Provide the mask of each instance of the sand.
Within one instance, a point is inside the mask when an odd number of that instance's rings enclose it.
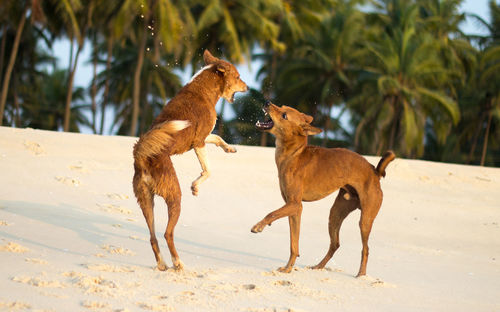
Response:
[[[300,242],[300,253],[295,270],[287,275],[274,270],[285,264],[289,255],[288,220],[279,220],[259,234],[250,233],[250,228],[270,211],[283,205],[279,190],[273,148],[237,146],[237,154],[227,154],[212,145],[207,148],[213,175],[201,185],[198,198],[191,195],[190,184],[201,172],[193,151],[173,158],[183,192],[181,216],[175,232],[176,245],[186,270],[180,272],[170,269],[164,272],[157,271],[143,216],[135,201],[131,184],[133,172],[132,147],[137,138],[97,136],[0,127],[0,310],[11,311],[394,311],[500,311],[500,169],[448,164],[414,160],[397,159],[388,166],[386,178],[381,181],[384,201],[370,237],[370,254],[366,277],[355,278],[360,263],[361,245],[358,225],[359,211],[353,212],[346,220],[341,231],[341,247],[324,270],[315,271],[308,268],[321,260],[328,247],[327,217],[336,193],[318,202],[304,204]],[[162,238],[166,223],[166,205],[157,197],[155,214],[158,237]],[[161,238],[160,247],[169,267],[171,263],[165,241]],[[366,157],[375,165],[379,157]]]

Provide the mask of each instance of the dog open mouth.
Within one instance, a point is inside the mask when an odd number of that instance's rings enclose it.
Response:
[[[264,109],[263,110],[265,114],[264,121],[257,121],[256,124],[256,128],[259,130],[263,131],[272,129],[274,125],[274,123],[267,111],[268,110]]]

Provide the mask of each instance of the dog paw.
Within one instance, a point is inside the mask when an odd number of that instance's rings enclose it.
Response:
[[[307,267],[312,270],[320,270],[324,268],[324,265],[321,265],[320,264],[316,265]]]
[[[276,270],[280,272],[283,273],[290,273],[292,269],[292,267],[291,267],[285,266],[287,267],[281,267]]]
[[[159,261],[161,262],[158,262],[157,266],[158,270],[162,271],[166,271],[167,270],[167,266],[163,261]]]
[[[173,267],[174,265],[174,270],[179,272],[184,270],[184,265],[181,260],[177,259],[179,260],[174,261]]]
[[[238,151],[234,148],[229,146],[225,147],[223,147],[224,151],[227,153],[235,153]]]
[[[259,223],[255,225],[251,228],[251,232],[254,233],[259,233],[263,231],[264,227],[264,225],[262,225]]]
[[[356,278],[362,278],[366,276],[366,271],[362,271],[360,270],[356,276]]]
[[[194,196],[198,196],[198,193],[199,191],[197,186],[193,184],[191,187],[192,195]]]

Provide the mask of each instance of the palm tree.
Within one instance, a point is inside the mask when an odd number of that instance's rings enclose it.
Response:
[[[4,114],[6,119],[10,118],[10,125],[17,127],[21,125],[21,118],[25,101],[28,96],[24,90],[30,90],[36,93],[38,89],[36,88],[37,82],[44,75],[39,69],[55,64],[55,59],[49,55],[46,49],[43,49],[43,46],[50,47],[50,41],[40,29],[37,23],[27,23],[24,28],[23,34],[19,44],[18,53],[12,73],[7,101],[13,105],[7,106]],[[9,45],[13,39],[9,37]]]
[[[105,73],[111,73],[111,64],[113,56],[113,48],[117,42],[118,37],[123,35],[123,30],[124,24],[119,24],[117,21],[120,10],[124,4],[123,2],[117,2],[112,5],[101,6],[101,5],[96,6],[93,16],[91,34],[93,39],[92,44],[92,60],[94,68],[94,76],[91,85],[91,91],[93,111],[93,128],[96,133],[103,134],[104,130],[104,122],[106,118],[106,108],[109,101],[109,91],[110,77],[105,77],[100,106],[101,120],[98,126],[95,117],[97,110],[97,100],[93,98],[96,97],[98,91],[97,80],[97,67],[100,63],[105,65]],[[100,58],[100,55],[106,55],[105,61]]]
[[[46,13],[49,11],[55,14],[56,12],[66,20],[70,20],[72,25],[75,25],[75,20],[72,8],[78,8],[79,4],[78,0],[66,0],[58,1],[54,0],[48,1],[41,1],[27,0],[25,1],[19,1],[9,2],[6,11],[14,19],[19,18],[18,24],[12,29],[16,29],[16,35],[3,81],[2,90],[0,97],[0,116],[3,116],[10,79],[18,51],[21,35],[23,32],[28,13],[30,14],[29,18],[34,22],[47,23]],[[47,11],[47,6],[53,5],[50,10]],[[2,123],[2,118],[0,118],[0,126]]]
[[[66,70],[54,68],[53,72],[50,75],[46,72],[39,76],[31,87],[25,87],[21,90],[24,100],[22,114],[22,126],[57,131],[62,129],[64,125],[65,115],[65,107],[68,79]],[[78,124],[89,124],[82,111],[89,106],[85,105],[72,106],[72,110],[69,131],[78,131]],[[73,89],[72,99],[77,100],[83,100],[84,96],[84,89],[80,87]]]
[[[369,94],[362,94],[360,98],[366,98],[370,96],[375,99],[368,106],[355,98],[352,103],[359,117],[356,136],[370,123],[374,128],[376,133],[383,136],[375,137],[375,144],[370,151],[379,154],[385,149],[395,149],[400,155],[410,157],[421,156],[424,151],[424,137],[426,124],[435,129],[441,130],[441,124],[456,124],[461,116],[456,101],[446,92],[442,91],[443,82],[454,73],[443,66],[442,60],[437,52],[439,45],[432,35],[417,27],[418,17],[418,5],[400,0],[378,1],[380,12],[372,16],[383,28],[371,32],[366,46],[373,58],[365,67],[369,73],[367,81],[374,84],[364,89]]]
[[[193,13],[193,19],[197,21],[196,26],[196,33],[191,37],[193,42],[192,49],[192,54],[187,54],[183,60],[184,64],[191,63],[193,72],[202,59],[202,53],[204,49],[208,49],[214,53],[223,55],[232,62],[241,63],[245,58],[250,61],[250,53],[255,44],[269,45],[278,50],[282,51],[284,47],[282,43],[278,41],[279,25],[272,19],[283,10],[283,1],[275,1],[257,0],[253,1],[239,0],[213,0],[208,2],[201,0],[191,0],[190,6]],[[222,100],[218,118],[218,134],[223,136],[225,100]]]
[[[5,5],[0,7],[0,24],[2,25],[0,31],[1,36],[0,51],[0,84],[1,86],[3,75],[3,69],[5,53],[7,40],[8,35],[7,34],[9,18],[9,6]]]
[[[166,0],[134,0],[124,2],[118,11],[115,23],[115,31],[117,35],[123,41],[131,40],[137,47],[137,58],[133,77],[132,108],[129,135],[133,136],[137,134],[141,95],[140,90],[144,62],[146,54],[156,53],[156,60],[161,55],[166,52],[178,55],[182,52],[183,48],[180,42],[185,31],[189,31],[184,28],[184,18],[190,18],[181,13],[190,13],[186,8],[184,1]],[[156,49],[151,52],[151,46],[146,47],[149,38],[153,38],[152,46]]]
[[[256,42],[263,43],[269,43],[276,48],[282,48],[277,39],[279,31],[278,25],[272,20],[272,16],[278,13],[282,8],[282,1],[272,1],[258,0],[254,1],[238,0],[214,0],[209,2],[200,0],[192,0],[191,6],[193,14],[193,18],[197,21],[196,28],[197,35],[194,39],[196,49],[192,56],[195,64],[201,62],[201,53],[204,49],[208,49],[212,51],[221,51],[230,61],[238,63],[242,62],[244,54],[249,60],[251,49]]]
[[[478,38],[481,50],[478,56],[478,67],[476,72],[471,77],[471,81],[465,91],[467,95],[466,100],[462,102],[462,108],[464,112],[464,119],[457,129],[457,132],[460,140],[461,146],[470,146],[466,163],[473,162],[476,149],[482,138],[482,146],[479,164],[483,165],[487,162],[495,164],[500,163],[500,159],[487,159],[487,150],[496,147],[497,155],[500,144],[499,136],[500,110],[500,77],[499,73],[500,65],[500,6],[493,1],[490,1],[490,24],[478,18],[490,33],[482,38]]]
[[[105,70],[99,73],[97,77],[97,85],[99,90],[109,89],[109,103],[114,106],[116,114],[113,124],[113,128],[118,128],[118,134],[128,134],[132,121],[132,109],[131,104],[133,100],[133,87],[135,82],[132,72],[137,61],[137,49],[135,45],[132,41],[128,40],[114,48],[114,56],[109,71]],[[143,106],[142,113],[138,116],[137,125],[140,125],[139,132],[145,132],[151,123],[153,118],[157,115],[165,103],[166,99],[173,96],[179,90],[181,85],[179,77],[172,70],[168,63],[174,63],[174,58],[172,55],[159,61],[155,60],[154,55],[147,54],[144,59],[141,76],[147,77],[147,79],[142,79],[139,86],[140,90],[145,90],[141,94],[141,102],[149,104]]]
[[[359,71],[360,57],[366,53],[361,47],[362,33],[364,22],[363,14],[357,8],[358,1],[349,1],[337,5],[332,13],[325,14],[315,33],[305,37],[300,47],[295,49],[294,54],[282,62],[278,70],[279,74],[277,81],[278,95],[277,100],[283,103],[289,103],[293,105],[302,104],[308,108],[310,113],[317,117],[317,122],[322,121],[324,128],[323,146],[327,143],[332,124],[331,113],[333,107],[342,107],[352,86],[355,73]]]
[[[463,114],[463,118],[455,130],[458,150],[453,152],[467,154],[458,160],[465,163],[475,163],[484,166],[487,162],[493,164],[498,164],[500,159],[491,158],[487,159],[488,148],[492,149],[496,147],[497,156],[500,145],[499,134],[500,128],[500,85],[500,75],[497,73],[500,65],[500,46],[494,46],[478,54],[479,64],[476,72],[472,75],[466,88],[460,94],[460,104]],[[476,151],[482,144],[480,155],[476,155]],[[491,155],[496,154],[493,151]]]
[[[266,44],[261,47],[263,51],[251,56],[263,63],[256,76],[262,80],[261,89],[266,99],[275,99],[276,96],[275,91],[276,85],[278,64],[285,60],[285,54],[290,55],[294,53],[295,47],[300,47],[305,36],[314,35],[320,24],[323,16],[331,11],[335,1],[324,0],[282,1],[281,2],[281,9],[271,16],[272,20],[279,26],[279,32],[278,41],[284,43],[284,48],[276,49],[270,44]],[[267,132],[262,132],[260,146],[267,146]]]
[[[74,77],[76,72],[80,54],[84,46],[85,34],[90,23],[95,5],[95,3],[91,1],[86,1],[86,3],[81,5],[75,1],[76,7],[73,7],[76,14],[77,25],[72,24],[71,28],[67,30],[70,38],[71,47],[69,67],[68,86],[66,97],[63,131],[68,132],[70,127],[70,123],[71,107],[73,91]],[[77,49],[74,58],[72,57],[73,53],[74,42],[76,39]]]
[[[493,123],[497,131],[492,136],[496,144],[500,143],[498,134],[500,122],[500,45],[497,44],[484,51],[480,64],[480,68],[481,74],[480,79],[480,83],[487,92],[485,105],[483,111],[483,116],[486,115],[487,122],[485,130],[481,158],[480,165],[484,166],[486,158],[489,138]]]
[[[70,38],[71,48],[69,58],[68,73],[67,77],[68,81],[68,89],[66,95],[65,117],[63,127],[63,131],[69,131],[74,76],[77,68],[78,59],[84,43],[84,38],[80,29],[88,27],[88,20],[92,13],[93,6],[82,6],[81,0],[52,0],[44,1],[38,0],[36,1],[32,0],[32,4],[37,4],[36,8],[49,32],[53,38],[59,37],[66,35]],[[74,40],[77,44],[77,50],[74,55]]]
[[[455,75],[450,77],[450,84],[445,87],[456,97],[456,87],[460,88],[464,87],[467,75],[470,75],[476,63],[476,51],[469,41],[469,39],[461,30],[459,25],[465,22],[466,14],[460,12],[460,6],[464,0],[417,0],[420,10],[420,18],[423,29],[433,35],[437,41],[440,57],[442,58],[444,66],[448,68],[455,68]]]
[[[0,126],[2,126],[5,107],[9,85],[12,73],[18,52],[19,45],[26,20],[29,7],[29,2],[19,2],[10,2],[8,8],[7,12],[11,13],[13,17],[17,17],[19,21],[16,26],[11,28],[16,29],[15,39],[10,53],[9,61],[2,81],[2,87],[0,97]],[[7,29],[4,25],[4,30],[3,37],[7,37]]]
[[[105,63],[105,70],[110,73],[111,62],[113,55],[113,50],[120,27],[115,27],[118,13],[124,4],[123,2],[114,2],[107,5],[99,5],[99,0],[92,0],[86,4],[89,7],[88,12],[89,25],[87,35],[91,41],[92,52],[91,55],[91,60],[93,68],[93,77],[89,89],[91,98],[92,122],[92,128],[95,133],[103,134],[104,128],[104,124],[106,112],[106,105],[108,101],[109,87],[109,80],[106,80],[100,103],[98,103],[97,97],[98,89],[97,82],[98,66]],[[100,104],[101,119],[99,123],[97,120],[97,111]],[[105,60],[100,59],[102,55],[105,55]]]

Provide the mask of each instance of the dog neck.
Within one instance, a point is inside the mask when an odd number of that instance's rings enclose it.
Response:
[[[204,67],[191,78],[190,82],[183,87],[188,90],[195,90],[198,94],[202,89],[205,97],[206,96],[214,106],[222,95],[223,94],[224,84],[223,78],[216,73],[212,69],[214,65],[212,64]]]
[[[276,137],[276,148],[275,157],[277,162],[281,162],[283,159],[287,159],[298,155],[306,148],[307,144],[307,136],[294,136],[290,138]]]

